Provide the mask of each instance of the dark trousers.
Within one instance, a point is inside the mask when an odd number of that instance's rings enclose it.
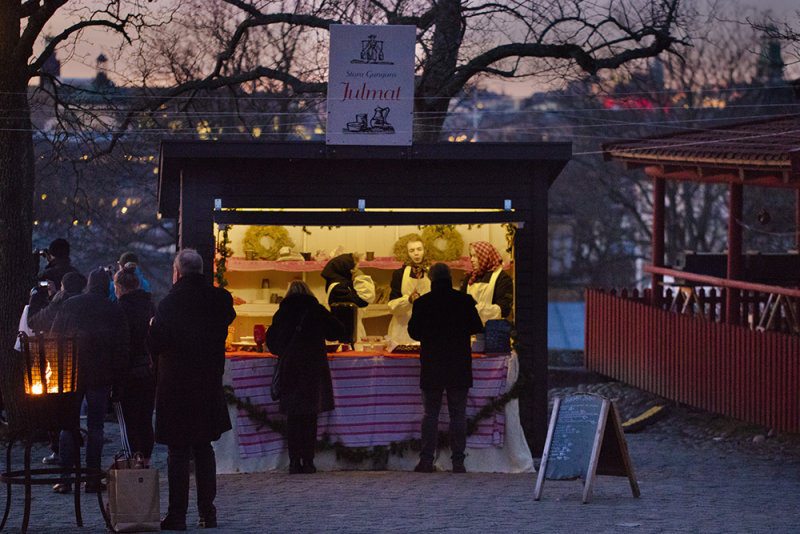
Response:
[[[168,472],[169,496],[168,515],[177,518],[185,518],[188,507],[189,494],[190,460],[193,455],[195,463],[195,480],[197,492],[197,506],[200,517],[207,518],[216,518],[216,509],[213,503],[216,495],[216,468],[215,455],[210,442],[188,445],[168,445]]]
[[[438,422],[443,393],[446,392],[450,422],[449,433],[452,463],[463,462],[465,457],[466,437],[466,402],[469,388],[459,387],[422,389],[424,412],[422,424],[422,449],[420,453],[420,459],[427,462],[433,462],[438,438]]]
[[[144,377],[126,380],[123,390],[121,403],[128,439],[132,453],[140,452],[146,458],[150,459],[154,446],[154,433],[152,419],[154,407],[155,389],[155,380],[153,376]]]
[[[295,461],[302,459],[306,463],[313,461],[316,443],[317,427],[317,414],[304,414],[300,415],[287,415],[287,443],[290,460]]]
[[[89,471],[98,472],[101,467],[101,461],[103,442],[104,420],[108,406],[110,386],[96,386],[86,389],[85,394],[87,405],[87,428],[88,434],[86,448],[86,466]],[[67,472],[77,463],[79,456],[79,444],[76,444],[72,431],[61,431],[59,444],[61,465]]]

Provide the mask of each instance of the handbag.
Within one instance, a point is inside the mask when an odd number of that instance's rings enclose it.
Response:
[[[159,474],[157,469],[136,467],[142,465],[134,458],[116,458],[107,474],[107,482],[108,513],[111,525],[115,532],[135,532],[160,531],[160,509]]]
[[[273,401],[277,401],[280,399],[281,391],[281,375],[282,363],[284,360],[284,356],[278,355],[277,361],[275,365],[271,384],[270,385],[270,395]],[[285,347],[281,352],[285,354],[295,341],[302,330],[303,323],[308,313],[308,309],[306,309],[301,318],[298,324],[295,328],[289,341]]]

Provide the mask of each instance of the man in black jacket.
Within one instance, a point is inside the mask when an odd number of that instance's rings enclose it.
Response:
[[[450,420],[450,438],[451,456],[454,473],[466,473],[464,463],[466,443],[466,403],[468,391],[472,384],[471,335],[480,332],[483,327],[472,296],[453,289],[449,266],[439,262],[430,269],[431,291],[416,300],[408,326],[409,335],[421,342],[420,364],[421,368],[420,384],[424,403],[424,415],[422,423],[422,448],[419,462],[415,468],[416,472],[434,472],[433,461],[437,440],[438,420],[443,395],[446,391]]]
[[[87,289],[84,294],[74,296],[65,301],[56,315],[52,328],[53,332],[78,336],[78,355],[77,388],[87,400],[87,428],[86,465],[90,473],[99,474],[101,465],[104,420],[107,409],[111,386],[120,381],[128,363],[128,326],[123,312],[109,301],[109,275],[101,267],[89,274]],[[62,467],[67,471],[78,458],[72,432],[62,431],[59,444]],[[90,478],[86,484],[86,493],[99,492],[102,488],[97,478]],[[67,482],[53,486],[56,493],[70,493],[72,488]]]
[[[214,501],[216,494],[216,463],[211,443],[231,428],[222,385],[225,360],[225,343],[228,325],[236,318],[232,297],[228,291],[212,286],[203,275],[203,259],[194,249],[182,249],[175,258],[172,289],[159,305],[148,332],[147,347],[156,365],[156,413],[155,440],[168,446],[169,510],[160,527],[165,530],[185,530],[189,495],[189,460],[194,456],[199,526],[206,528],[218,525]]]

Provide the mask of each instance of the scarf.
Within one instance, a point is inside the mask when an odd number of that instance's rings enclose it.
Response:
[[[469,278],[468,285],[471,285],[479,279],[483,277],[486,273],[494,271],[497,267],[501,266],[503,262],[501,257],[493,245],[485,241],[471,242],[470,245],[475,251],[478,261],[478,268],[469,272]]]

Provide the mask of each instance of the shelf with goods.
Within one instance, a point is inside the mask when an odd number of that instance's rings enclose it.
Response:
[[[248,227],[234,226],[229,231],[229,246],[234,254],[226,260],[225,275],[228,289],[235,298],[237,317],[234,327],[236,341],[252,335],[254,324],[269,326],[289,283],[297,279],[305,281],[321,303],[326,301],[325,282],[321,274],[330,257],[349,251],[359,251],[365,257],[370,250],[372,259],[363,259],[358,267],[375,281],[377,300],[363,310],[367,334],[381,336],[387,334],[390,317],[388,302],[392,272],[402,266],[402,262],[393,257],[393,246],[400,236],[421,231],[416,227],[379,227],[373,228],[353,227],[312,229],[310,235],[305,228],[288,227],[288,233],[293,243],[292,252],[308,251],[309,260],[283,260],[247,259],[243,247],[243,237]],[[499,251],[503,243],[497,236],[504,237],[505,230],[501,228],[493,233],[484,229],[471,232],[463,241],[484,240],[495,242]],[[469,258],[464,256],[446,263],[452,268],[455,285],[460,284],[464,272],[471,269]],[[510,267],[508,254],[504,254],[506,269]],[[466,244],[462,253],[467,253]]]

